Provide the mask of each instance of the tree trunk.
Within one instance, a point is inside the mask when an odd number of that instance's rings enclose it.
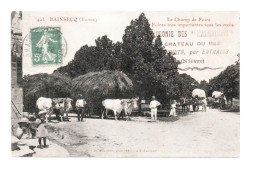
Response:
[[[139,96],[139,116],[141,116],[141,110],[142,100]]]

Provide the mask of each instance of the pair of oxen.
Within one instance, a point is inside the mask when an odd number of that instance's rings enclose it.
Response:
[[[68,98],[56,98],[52,99],[50,98],[40,97],[36,102],[36,107],[38,108],[39,112],[42,111],[46,112],[47,120],[48,121],[52,120],[51,119],[51,115],[53,111],[56,115],[57,119],[62,121],[66,118],[68,118],[68,114],[71,109],[72,111],[72,104],[71,106],[72,99]]]

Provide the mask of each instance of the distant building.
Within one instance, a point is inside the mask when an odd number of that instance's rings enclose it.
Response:
[[[11,97],[12,103],[11,101],[12,109],[12,117],[13,119],[17,118],[16,113],[20,112],[21,114],[23,111],[23,90],[21,86],[23,73],[22,70],[22,49],[23,51],[22,44],[22,29],[21,25],[22,19],[22,13],[20,12],[12,12],[11,17]]]

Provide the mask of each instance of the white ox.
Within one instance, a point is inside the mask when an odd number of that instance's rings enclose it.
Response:
[[[49,116],[49,120],[51,117],[51,113],[53,110],[53,102],[51,98],[39,97],[41,98],[38,98],[36,102],[36,106],[39,110],[40,111],[45,111],[47,116],[48,114]]]
[[[117,114],[120,114],[123,109],[126,115],[127,115],[129,120],[130,120],[130,116],[134,107],[135,109],[137,106],[137,102],[138,98],[134,98],[136,99],[106,99],[102,101],[102,105],[104,106],[105,110],[102,114],[102,119],[104,118],[104,114],[105,112],[105,117],[107,117],[107,114],[108,110],[112,110],[114,114],[115,118],[116,121],[117,119]]]
[[[65,116],[67,120],[68,119],[68,115],[69,111],[73,109],[71,103],[73,100],[69,98],[65,98],[67,99],[63,99],[62,103],[60,103],[60,110],[62,114],[62,119],[63,121]],[[66,114],[66,116],[63,115]]]

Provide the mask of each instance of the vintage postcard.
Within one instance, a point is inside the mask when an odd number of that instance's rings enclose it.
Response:
[[[58,12],[14,11],[10,15],[11,23],[11,119],[11,152],[13,157],[239,157],[240,153],[240,13],[233,11],[200,11],[108,11],[104,12],[62,11]]]

